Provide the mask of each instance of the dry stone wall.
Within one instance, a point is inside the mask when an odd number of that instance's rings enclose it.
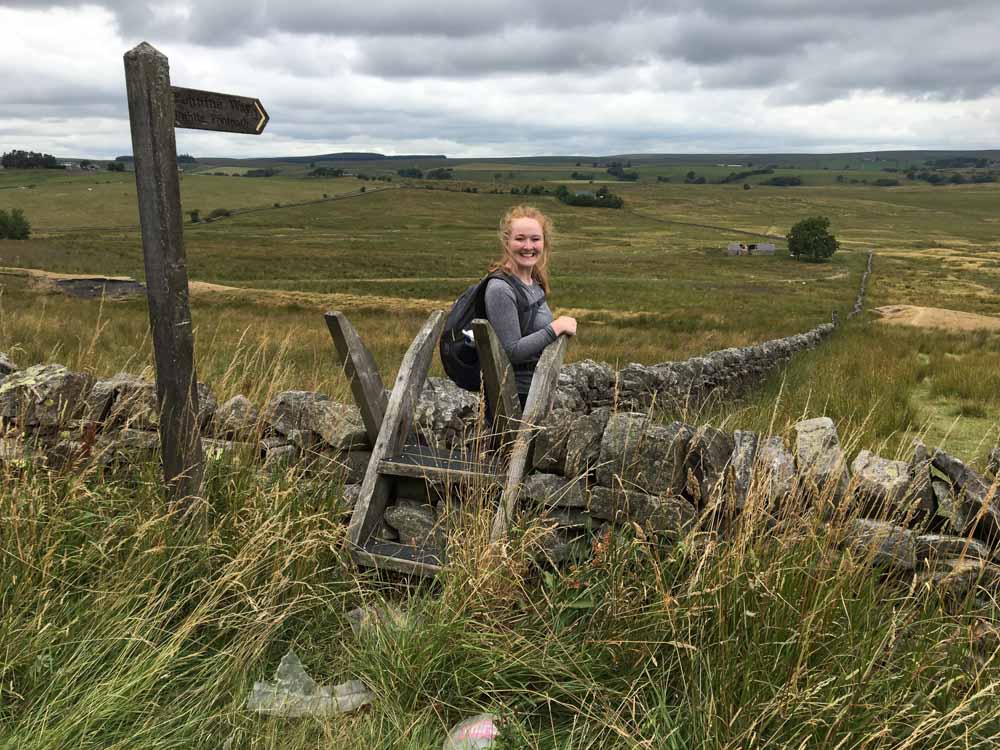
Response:
[[[528,515],[544,520],[543,550],[555,562],[588,553],[595,537],[617,523],[637,524],[654,538],[677,539],[694,530],[724,535],[745,517],[775,527],[792,519],[836,520],[845,555],[864,556],[874,565],[939,585],[957,594],[1000,587],[1000,511],[996,478],[1000,451],[995,451],[984,477],[952,455],[915,443],[907,460],[888,459],[863,449],[849,466],[832,421],[824,417],[798,422],[793,446],[778,436],[651,420],[650,410],[628,410],[622,387],[608,395],[609,369],[582,362],[573,368],[581,375],[562,379],[555,410],[537,432],[530,473],[521,487],[520,503]],[[102,381],[55,364],[18,369],[0,355],[0,366],[8,372],[0,382],[1,462],[16,469],[31,464],[47,468],[128,465],[154,457],[158,446],[155,388],[148,382],[123,373]],[[358,411],[316,392],[280,392],[259,410],[241,395],[219,405],[206,385],[200,384],[200,421],[208,462],[231,457],[258,461],[265,472],[295,464],[303,472],[346,482],[345,499],[355,499],[371,453]],[[417,430],[424,440],[442,446],[460,446],[479,412],[478,399],[445,381],[430,379],[417,407]],[[449,505],[428,495],[398,502],[386,515],[379,535],[403,543],[442,545]],[[654,393],[646,380],[637,394]]]

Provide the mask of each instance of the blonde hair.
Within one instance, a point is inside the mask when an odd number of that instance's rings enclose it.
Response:
[[[498,234],[502,253],[500,259],[492,263],[489,268],[490,273],[498,270],[509,272],[508,264],[510,260],[508,253],[508,245],[511,237],[513,221],[522,218],[528,218],[537,221],[542,228],[543,240],[543,250],[538,262],[532,269],[532,279],[540,285],[544,293],[548,296],[550,292],[549,273],[548,268],[553,239],[553,224],[547,216],[535,207],[526,205],[518,205],[511,208],[505,213],[500,222]]]

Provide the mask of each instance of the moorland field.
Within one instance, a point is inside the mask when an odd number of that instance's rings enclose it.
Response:
[[[222,387],[260,396],[265,387],[303,387],[347,398],[346,384],[330,363],[330,346],[319,313],[332,307],[345,310],[375,354],[388,379],[428,311],[446,307],[498,255],[495,226],[506,207],[526,200],[552,214],[558,233],[553,259],[554,307],[581,320],[581,334],[570,349],[569,359],[654,363],[796,333],[851,309],[868,251],[876,253],[867,306],[916,305],[1000,316],[1000,267],[995,252],[1000,216],[1000,184],[933,186],[917,181],[890,188],[862,184],[908,163],[904,157],[766,157],[788,166],[774,173],[802,176],[805,186],[780,188],[761,184],[774,175],[758,175],[730,184],[683,184],[688,170],[717,181],[737,167],[693,163],[633,163],[641,179],[622,183],[584,161],[458,162],[451,180],[411,180],[395,174],[409,162],[331,162],[351,172],[395,181],[305,177],[309,163],[281,161],[273,178],[233,178],[261,161],[235,168],[224,159],[198,166],[182,175],[184,211],[232,210],[230,218],[185,225],[200,377],[215,384],[227,370],[235,347],[262,349],[279,374],[252,371]],[[907,446],[915,431],[971,460],[982,460],[997,437],[992,431],[1000,408],[1000,335],[984,330],[888,326],[869,311],[820,350],[800,357],[758,392],[704,413],[704,418],[755,428],[824,412],[868,445]],[[102,375],[123,369],[142,370],[151,360],[144,300],[99,304],[40,293],[15,268],[73,274],[144,275],[132,174],[8,171],[0,173],[0,208],[22,207],[35,229],[31,241],[0,241],[0,265],[5,266],[3,340],[20,361],[58,361]],[[842,248],[828,264],[799,263],[788,258],[781,239],[795,221],[818,213],[829,217]],[[588,209],[563,205],[550,195],[509,195],[510,189],[555,188],[575,172],[592,175],[627,200],[623,210]],[[726,257],[723,249],[730,241],[764,241],[778,237],[775,257]]]
[[[209,523],[186,525],[161,501],[155,464],[115,475],[3,471],[0,586],[0,747],[440,748],[447,726],[481,709],[503,715],[510,747],[582,748],[641,747],[990,747],[1000,730],[998,653],[968,667],[979,622],[998,620],[997,602],[946,602],[846,562],[818,537],[775,538],[750,520],[728,547],[688,540],[668,548],[649,543],[639,528],[611,535],[587,565],[539,573],[531,564],[532,526],[522,528],[501,560],[485,554],[484,521],[473,517],[436,583],[407,583],[353,568],[343,550],[343,487],[292,473],[267,476],[241,465],[213,467],[205,489]],[[915,435],[981,467],[1000,436],[1000,329],[987,327],[1000,317],[1000,183],[874,185],[936,154],[754,156],[776,168],[722,185],[717,180],[750,166],[746,157],[627,157],[639,180],[619,182],[591,159],[321,161],[349,174],[316,179],[307,160],[205,160],[186,166],[181,183],[183,207],[203,220],[184,224],[199,375],[222,400],[241,392],[259,405],[284,388],[318,390],[351,401],[321,316],[328,309],[347,312],[390,383],[403,353],[429,312],[447,307],[499,255],[495,226],[507,207],[524,201],[539,206],[556,221],[551,307],[581,321],[567,359],[657,363],[801,332],[838,314],[843,325],[825,345],[800,355],[740,398],[659,407],[656,417],[791,435],[795,420],[827,414],[836,423],[850,460],[860,447],[907,459]],[[0,209],[22,208],[33,229],[29,241],[0,240],[0,349],[21,366],[54,361],[104,378],[122,370],[153,377],[146,300],[82,300],[55,292],[45,281],[52,274],[144,277],[133,175],[127,172],[0,170]],[[251,683],[268,675],[290,646],[322,682],[361,676],[379,697],[374,709],[327,720],[268,720],[242,708]],[[827,215],[842,248],[826,263],[790,259],[782,238],[794,222],[812,215]],[[939,312],[917,326],[890,324],[872,310],[908,304],[987,316],[972,330]],[[409,615],[354,638],[345,614],[352,606],[402,602]],[[582,191],[606,185],[626,201],[622,210],[567,206],[549,194],[560,184]],[[734,241],[775,241],[773,257],[727,257],[724,247]],[[869,252],[875,253],[864,313],[848,321]],[[397,169],[453,167],[450,180],[405,179]],[[802,187],[767,186],[774,175],[799,176]],[[264,166],[279,170],[271,177],[242,176]]]

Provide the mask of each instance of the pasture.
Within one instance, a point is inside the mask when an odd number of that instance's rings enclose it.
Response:
[[[995,185],[933,187],[917,183],[894,189],[842,184],[789,188],[661,183],[649,178],[613,186],[627,201],[623,211],[567,207],[549,196],[497,194],[496,174],[524,187],[583,167],[564,162],[460,163],[456,172],[479,180],[364,182],[353,177],[325,179],[284,176],[307,165],[293,162],[272,178],[219,177],[210,164],[182,177],[184,210],[225,207],[235,214],[211,223],[185,224],[200,377],[214,383],[229,371],[234,351],[258,351],[274,370],[265,380],[268,386],[314,388],[347,399],[346,384],[330,364],[330,347],[319,313],[334,307],[347,311],[389,378],[413,334],[428,311],[445,307],[497,257],[496,224],[505,208],[522,200],[539,205],[555,219],[552,306],[582,322],[568,359],[592,358],[619,365],[673,360],[795,333],[851,309],[868,249],[877,253],[866,306],[925,305],[987,315],[1000,315],[996,230],[1000,222],[1000,189]],[[994,422],[1000,411],[996,332],[887,328],[868,313],[844,328],[830,347],[801,356],[755,393],[701,410],[701,417],[749,427],[782,426],[803,415],[827,414],[868,443],[887,443],[890,451],[905,450],[914,434],[923,432],[971,460],[981,460],[995,439]],[[132,174],[6,172],[0,178],[0,208],[22,207],[35,227],[31,241],[0,243],[0,267],[80,274],[143,276]],[[2,329],[6,348],[24,362],[55,360],[100,374],[148,367],[150,356],[144,300],[99,303],[40,293],[37,282],[9,270],[4,277]],[[729,258],[722,252],[727,242],[782,236],[795,221],[815,213],[829,216],[842,248],[828,264],[791,261],[781,250],[773,257]],[[249,373],[224,387],[261,393]],[[362,163],[354,168],[376,174],[380,165]],[[704,165],[670,165],[663,169],[708,168]],[[829,164],[795,165],[829,172]],[[663,418],[699,416],[673,412]],[[843,164],[863,171],[865,163]]]
[[[260,468],[240,458],[212,462],[204,489],[204,524],[183,522],[161,499],[157,461],[79,473],[0,467],[0,602],[0,732],[5,746],[24,748],[438,748],[452,724],[484,709],[502,716],[506,748],[992,747],[998,732],[996,601],[949,598],[933,587],[877,574],[788,506],[776,520],[748,513],[726,538],[701,532],[664,542],[629,524],[596,539],[586,560],[556,569],[535,563],[542,527],[537,518],[521,519],[500,554],[485,542],[488,513],[464,513],[444,570],[435,582],[403,581],[353,566],[343,548],[348,508],[340,479]],[[569,359],[654,363],[799,332],[851,309],[869,249],[876,252],[865,312],[742,397],[660,411],[657,417],[783,433],[801,416],[830,415],[850,457],[861,447],[906,457],[914,434],[982,466],[1000,415],[1000,336],[995,331],[916,328],[878,322],[873,307],[908,304],[999,316],[996,227],[1000,220],[1000,190],[993,186],[879,188],[833,183],[800,188],[662,183],[649,178],[612,188],[626,199],[625,210],[570,208],[549,197],[492,193],[565,176],[576,164],[511,161],[463,165],[460,180],[442,184],[304,178],[300,161],[270,179],[184,173],[184,209],[228,208],[233,216],[185,226],[198,373],[222,399],[241,392],[259,405],[278,389],[313,389],[351,400],[320,314],[330,308],[347,312],[390,381],[407,345],[430,310],[447,306],[497,256],[496,223],[507,206],[526,200],[549,212],[556,222],[552,306],[581,320]],[[120,370],[152,376],[146,301],[75,299],[52,291],[47,274],[143,275],[132,175],[7,172],[0,172],[0,209],[23,208],[35,229],[30,241],[0,241],[0,348],[18,363],[58,362],[105,377]],[[344,717],[290,720],[258,716],[246,708],[246,693],[293,648],[320,683],[361,678],[376,694],[375,705]],[[827,214],[843,246],[829,264],[799,263],[780,250],[774,257],[726,257],[727,242],[783,234],[800,217]],[[355,636],[347,612],[358,606],[405,608]]]

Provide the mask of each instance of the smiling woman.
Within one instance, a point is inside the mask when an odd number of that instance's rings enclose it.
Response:
[[[503,255],[489,267],[491,273],[499,271],[507,275],[507,279],[495,278],[490,280],[486,288],[485,299],[486,314],[514,367],[517,391],[523,406],[529,391],[534,370],[544,348],[561,334],[576,335],[577,324],[574,318],[563,316],[555,319],[545,299],[550,290],[548,270],[553,230],[552,224],[548,217],[536,208],[522,205],[511,208],[501,220],[499,233]]]

